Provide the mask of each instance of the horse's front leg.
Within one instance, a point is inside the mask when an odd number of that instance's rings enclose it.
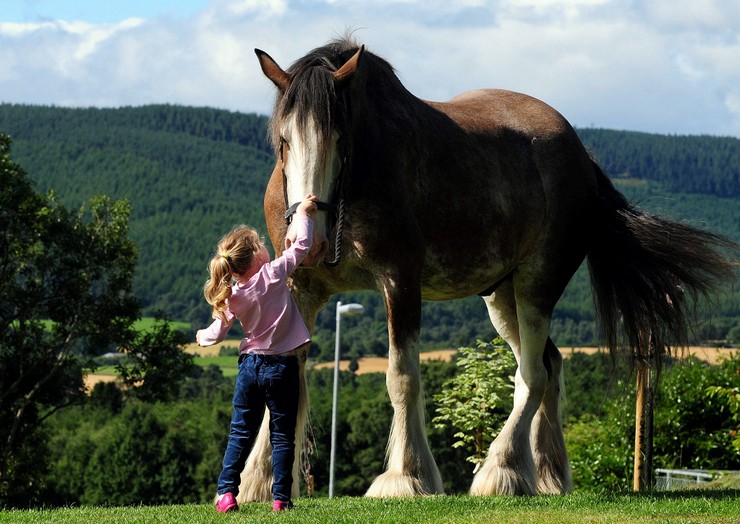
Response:
[[[241,482],[237,499],[239,503],[255,501],[273,501],[272,489],[273,480],[272,463],[272,449],[269,432],[269,413],[267,409],[258,435],[241,476]],[[293,474],[292,498],[299,497],[302,456],[308,424],[309,403],[308,390],[305,374],[305,366],[308,350],[308,345],[298,350],[299,370],[299,403],[295,439],[296,450]],[[313,333],[316,317],[330,296],[318,281],[311,281],[307,270],[299,270],[293,280],[292,292],[302,316],[310,332]]]
[[[365,495],[371,497],[405,497],[443,493],[441,477],[429,447],[425,432],[423,395],[421,381],[418,345],[421,310],[421,294],[418,282],[389,279],[382,284],[389,330],[389,359],[386,377],[387,388],[394,411],[386,458],[386,471],[375,480]]]

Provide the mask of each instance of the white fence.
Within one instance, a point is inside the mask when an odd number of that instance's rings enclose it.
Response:
[[[656,490],[669,490],[683,487],[691,485],[706,483],[721,476],[726,472],[719,471],[699,470],[689,470],[685,469],[681,470],[673,469],[656,469]]]

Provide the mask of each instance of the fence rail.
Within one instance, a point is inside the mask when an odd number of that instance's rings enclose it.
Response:
[[[656,472],[656,484],[655,488],[658,490],[669,490],[682,487],[710,482],[726,473],[722,471],[698,470],[691,470],[663,469],[659,468],[655,470]]]

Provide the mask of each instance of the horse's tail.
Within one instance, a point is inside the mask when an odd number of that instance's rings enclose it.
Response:
[[[733,279],[735,265],[727,253],[737,250],[738,245],[730,239],[677,222],[637,210],[617,191],[598,165],[594,162],[598,183],[600,223],[588,255],[588,261],[597,316],[605,342],[613,354],[620,348],[628,349],[632,354],[644,358],[652,354],[671,353],[671,348],[688,345],[690,332],[689,322],[699,296],[709,297],[723,282]]]

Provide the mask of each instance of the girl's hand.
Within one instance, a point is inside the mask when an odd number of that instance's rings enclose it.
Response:
[[[298,207],[296,211],[297,214],[306,215],[311,216],[317,209],[316,203],[319,198],[309,193],[304,199]]]

